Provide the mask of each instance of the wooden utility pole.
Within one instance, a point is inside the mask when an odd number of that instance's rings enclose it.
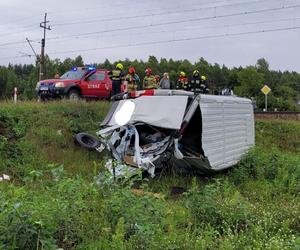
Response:
[[[41,49],[40,64],[39,77],[39,81],[42,80],[45,75],[46,70],[45,69],[45,48],[46,34],[46,30],[51,30],[50,26],[46,26],[49,21],[47,21],[47,13],[45,13],[44,17],[44,21],[40,23],[40,27],[43,28],[43,39],[41,41]]]

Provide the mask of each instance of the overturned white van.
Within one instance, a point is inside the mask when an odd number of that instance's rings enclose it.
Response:
[[[228,168],[237,163],[241,158],[254,144],[254,118],[251,100],[232,96],[196,95],[191,92],[176,90],[150,90],[148,91],[136,91],[129,96],[123,95],[123,100],[115,101],[101,125],[101,129],[97,134],[100,138],[100,143],[95,142],[93,147],[100,151],[106,148],[111,152],[112,156],[118,163],[114,173],[122,174],[122,170],[131,171],[140,168],[146,170],[153,176],[156,168],[170,167],[176,169],[176,171],[194,174],[210,173]],[[123,122],[119,122],[120,113],[130,101],[132,109]],[[91,138],[85,139],[86,134],[82,134],[78,141],[87,144]],[[112,165],[108,164],[108,168],[112,171]]]

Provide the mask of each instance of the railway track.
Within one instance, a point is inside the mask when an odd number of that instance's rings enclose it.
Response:
[[[258,111],[260,112],[254,112],[255,119],[276,119],[293,120],[300,121],[300,112],[285,111],[275,112],[262,112]]]

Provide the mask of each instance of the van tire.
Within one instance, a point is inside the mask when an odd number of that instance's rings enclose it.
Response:
[[[75,144],[78,144],[76,145],[81,146],[89,150],[93,150],[100,146],[101,142],[95,137],[87,133],[79,133],[75,135],[74,140]]]

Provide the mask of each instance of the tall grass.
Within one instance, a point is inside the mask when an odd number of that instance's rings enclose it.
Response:
[[[0,249],[196,249],[300,249],[300,169],[299,138],[300,128],[298,123],[282,121],[257,121],[256,126],[256,136],[257,146],[243,158],[239,164],[227,172],[210,177],[188,177],[172,175],[158,176],[152,180],[137,178],[116,184],[108,177],[97,178],[102,165],[103,155],[83,150],[73,144],[73,134],[80,131],[95,132],[109,107],[107,103],[61,103],[44,104],[28,103],[16,106],[5,104],[0,107],[0,174],[10,174],[13,180],[7,182],[0,182]],[[187,192],[175,197],[170,193],[170,189],[175,186],[180,187]],[[132,187],[139,188],[142,192],[134,192]]]

